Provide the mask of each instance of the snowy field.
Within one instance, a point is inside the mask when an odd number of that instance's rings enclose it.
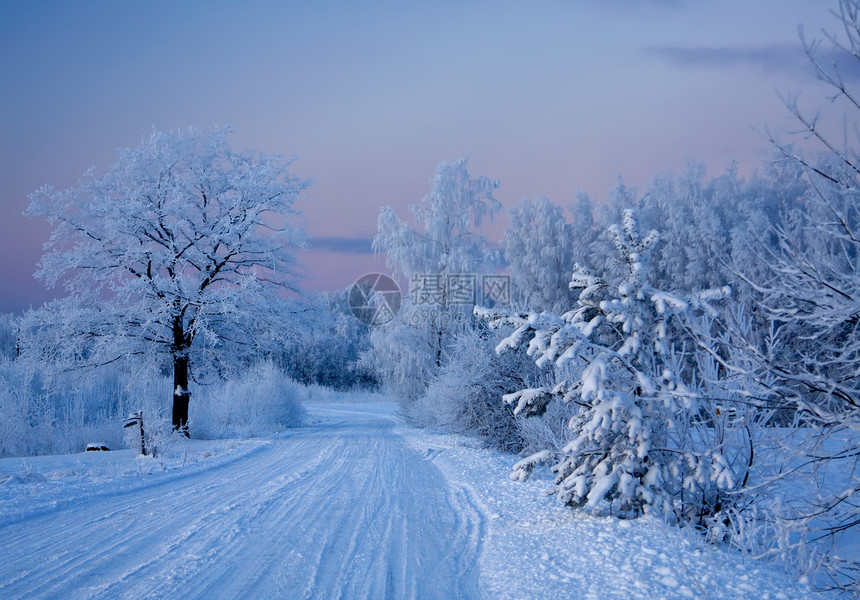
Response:
[[[341,403],[309,405],[310,425],[268,439],[240,441],[190,441],[176,444],[159,458],[138,457],[131,451],[0,460],[0,598],[503,598],[602,599],[606,598],[799,599],[819,597],[777,571],[733,553],[706,546],[695,535],[646,519],[631,521],[592,517],[563,508],[544,493],[550,482],[541,472],[524,484],[507,478],[515,458],[479,448],[468,438],[428,433],[403,425],[392,402]]]

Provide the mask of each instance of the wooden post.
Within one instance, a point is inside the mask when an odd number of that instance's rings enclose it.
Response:
[[[131,414],[127,419],[124,427],[132,427],[136,422],[139,426],[141,455],[146,455],[145,437],[142,411],[138,411],[138,412]]]
[[[144,457],[147,453],[146,451],[143,418],[142,411],[137,413],[139,418],[139,426],[140,436],[141,452]]]

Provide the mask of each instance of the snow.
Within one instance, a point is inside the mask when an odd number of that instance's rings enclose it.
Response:
[[[528,482],[512,481],[505,477],[518,458],[476,447],[476,443],[462,436],[434,434],[402,426],[397,430],[410,446],[427,454],[453,488],[462,487],[471,494],[488,521],[479,564],[482,596],[486,598],[511,599],[569,598],[574,600],[706,598],[710,600],[787,600],[826,597],[796,584],[785,573],[737,553],[705,543],[698,534],[665,525],[661,520],[649,517],[632,520],[593,516],[563,507],[547,491],[553,482],[548,468],[537,468]]]
[[[816,597],[810,590],[795,586],[784,574],[737,554],[705,544],[692,532],[674,529],[651,517],[630,521],[592,516],[562,507],[545,492],[550,485],[549,470],[539,467],[528,482],[512,482],[507,477],[517,457],[479,448],[468,438],[430,433],[404,425],[393,402],[309,404],[310,425],[261,440],[177,441],[159,457],[143,457],[130,450],[0,460],[0,598],[441,598],[664,599],[683,598],[786,600]]]

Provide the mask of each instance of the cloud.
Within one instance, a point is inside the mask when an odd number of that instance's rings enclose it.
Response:
[[[661,58],[672,64],[686,68],[720,68],[747,67],[758,68],[767,72],[779,72],[802,73],[815,77],[816,73],[814,68],[801,45],[797,44],[774,44],[762,46],[742,48],[703,46],[680,46],[674,45],[654,46],[645,48],[645,52]],[[840,50],[832,48],[818,47],[814,53],[817,61],[826,69],[831,69],[835,64],[844,80],[860,81],[860,61]]]
[[[609,10],[629,12],[631,10],[646,10],[654,8],[661,9],[679,9],[686,8],[690,3],[686,0],[587,0],[587,3],[593,6]]]
[[[335,253],[362,255],[370,255],[374,254],[371,246],[372,240],[365,238],[329,237],[312,237],[309,243],[311,250],[322,250]]]
[[[646,48],[645,52],[660,57],[673,64],[688,68],[711,67],[731,67],[741,65],[756,66],[769,70],[797,70],[805,67],[806,60],[802,48],[795,44],[773,45],[745,48],[718,47],[706,46],[680,46],[666,45]]]

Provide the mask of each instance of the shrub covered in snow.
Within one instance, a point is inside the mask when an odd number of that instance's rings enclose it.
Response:
[[[191,405],[190,418],[190,428],[193,435],[204,438],[245,437],[266,435],[299,425],[305,414],[300,402],[306,397],[306,387],[294,381],[271,363],[260,363],[238,378],[199,388],[200,401]]]
[[[439,374],[430,384],[423,396],[403,408],[414,423],[426,426],[437,426],[452,432],[478,436],[494,447],[509,451],[520,451],[527,443],[520,434],[519,421],[511,408],[499,402],[499,397],[538,380],[538,369],[526,358],[513,354],[495,358],[493,350],[500,337],[489,331],[468,329],[455,338],[451,355]]]
[[[150,395],[169,390],[169,385],[158,375],[137,378],[118,365],[87,373],[55,373],[23,360],[13,361],[0,359],[0,456],[12,456],[80,452],[93,440],[104,441],[110,448],[121,447],[123,438],[122,423],[126,415],[133,410],[144,410],[152,426],[150,431],[154,436],[158,431],[157,403]]]
[[[35,367],[27,361],[0,360],[0,457],[83,452],[87,443],[97,440],[112,448],[128,447],[137,448],[139,444],[138,429],[123,429],[124,420],[131,412],[143,412],[148,449],[157,453],[170,447],[173,436],[170,406],[163,399],[170,394],[171,379],[152,369],[135,369],[130,365],[116,365],[89,372],[54,373]],[[325,398],[329,390],[298,384],[269,363],[262,363],[234,379],[197,387],[201,400],[193,404],[191,430],[195,436],[214,438],[264,435],[300,424],[304,413],[300,403],[308,400]]]

